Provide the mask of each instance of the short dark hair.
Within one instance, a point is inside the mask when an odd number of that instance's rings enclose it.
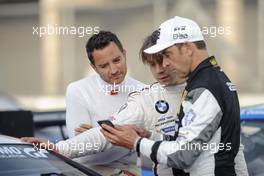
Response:
[[[101,49],[102,49],[109,45],[110,42],[114,42],[117,45],[121,52],[124,50],[122,45],[120,41],[116,35],[116,34],[113,33],[109,31],[101,31],[97,34],[95,34],[91,37],[90,38],[86,44],[86,50],[88,57],[88,58],[90,61],[90,63],[94,65],[94,59],[92,54],[94,50]]]
[[[196,45],[197,49],[203,50],[204,49],[206,49],[206,44],[204,40],[200,40],[202,41],[198,41],[192,42]]]
[[[197,49],[202,50],[206,49],[206,44],[204,40],[199,40],[201,41],[196,41],[192,42],[196,47]],[[180,50],[181,48],[184,44],[185,43],[183,43],[178,43],[174,45],[177,46]]]

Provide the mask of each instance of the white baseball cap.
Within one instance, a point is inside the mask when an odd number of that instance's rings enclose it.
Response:
[[[192,20],[185,18],[177,16],[174,17],[162,23],[159,28],[159,37],[156,42],[156,44],[144,50],[145,53],[151,54],[159,52],[175,44],[180,43],[191,42],[204,40],[201,30],[197,23]]]

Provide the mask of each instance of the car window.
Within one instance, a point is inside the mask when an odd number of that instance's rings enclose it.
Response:
[[[35,148],[31,145],[25,144],[0,144],[0,175],[10,176],[25,175],[47,175],[45,176],[52,175],[61,175],[80,176],[87,175],[80,170],[65,162],[54,154],[45,150],[40,150]]]

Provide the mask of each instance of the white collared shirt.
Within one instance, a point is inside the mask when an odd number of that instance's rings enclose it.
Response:
[[[74,129],[78,127],[81,123],[85,123],[94,126],[98,126],[97,121],[102,120],[108,119],[110,115],[117,111],[126,101],[129,93],[140,90],[144,87],[144,84],[128,76],[125,77],[124,81],[120,84],[116,85],[112,85],[106,82],[97,74],[95,74],[72,83],[68,86],[66,96],[66,126],[68,131],[69,137],[74,137]],[[111,90],[116,90],[116,88],[120,90],[114,95],[111,95]]]

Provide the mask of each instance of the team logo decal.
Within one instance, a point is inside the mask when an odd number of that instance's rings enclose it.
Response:
[[[210,59],[210,62],[212,66],[217,66],[218,64],[215,58],[211,58],[213,59]]]
[[[155,103],[155,107],[156,111],[162,114],[166,113],[166,111],[167,113],[169,109],[169,105],[166,101],[162,100],[160,100]]]

